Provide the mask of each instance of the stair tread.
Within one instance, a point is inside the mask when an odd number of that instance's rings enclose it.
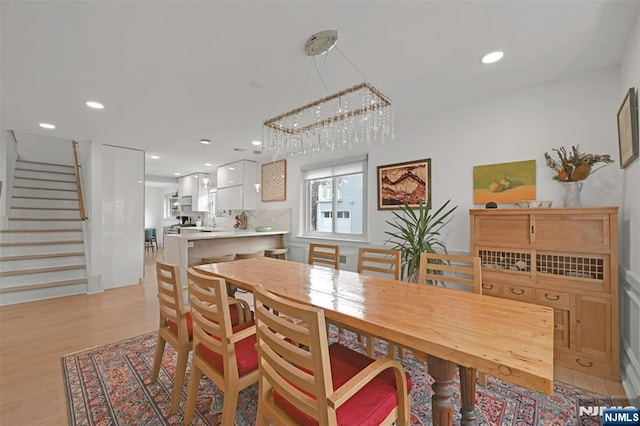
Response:
[[[24,199],[45,200],[53,200],[72,201],[78,201],[78,199],[76,198],[69,198],[49,197],[44,197],[28,196],[24,196],[14,195],[13,194],[12,199],[20,198],[18,199]]]
[[[0,243],[0,247],[6,247],[25,246],[48,245],[71,244],[82,244],[84,240],[58,240],[54,241],[48,241],[26,242],[14,242]]]
[[[0,230],[0,233],[32,233],[39,232],[37,233],[46,232],[51,232],[49,233],[58,232],[79,232],[83,230],[79,228],[57,228],[55,229],[38,229],[18,230],[10,229]]]
[[[80,278],[78,279],[66,280],[46,282],[34,284],[30,284],[15,286],[10,287],[0,288],[0,294],[13,292],[20,291],[25,291],[32,290],[55,287],[60,287],[68,285],[83,284],[89,281],[85,278]]]
[[[72,192],[77,192],[77,188],[71,189],[52,188],[34,187],[24,186],[18,185],[14,185],[14,189],[27,189],[45,191],[51,191]]]
[[[74,168],[74,166],[73,165],[63,164],[53,163],[34,161],[18,159],[17,158],[16,162],[28,163],[33,164],[37,164],[53,166],[67,167]]]
[[[39,217],[41,218],[23,217],[9,217],[8,220],[11,221],[81,221],[81,219],[79,218],[45,218]]]
[[[45,170],[31,169],[22,168],[16,167],[15,171],[39,172],[37,173],[49,173],[67,175],[71,175],[75,176],[75,173],[64,172],[56,171]]]
[[[52,253],[42,254],[26,255],[12,256],[0,257],[0,261],[11,261],[22,260],[41,259],[54,258],[67,257],[84,256],[84,252],[69,252],[65,253]]]
[[[65,211],[73,211],[71,210],[79,211],[79,208],[70,208],[50,207],[25,207],[19,206],[17,207],[11,207],[11,209],[30,210],[44,210]]]
[[[56,272],[72,270],[84,269],[86,267],[83,263],[78,265],[73,265],[53,267],[38,268],[17,270],[11,271],[0,272],[0,277],[14,276],[19,275],[35,274],[40,273]]]
[[[13,179],[33,180],[38,181],[48,182],[69,183],[76,183],[75,180],[69,180],[49,179],[40,178],[28,177],[21,177],[17,176]]]

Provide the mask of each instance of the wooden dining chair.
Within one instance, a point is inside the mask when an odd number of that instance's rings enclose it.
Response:
[[[155,356],[150,383],[155,383],[158,377],[166,343],[170,344],[176,351],[178,355],[173,384],[171,414],[178,411],[185,378],[186,367],[189,353],[192,349],[193,325],[190,306],[185,305],[183,301],[183,292],[187,287],[183,287],[180,282],[179,274],[175,265],[157,261],[156,266],[160,320]],[[228,299],[233,325],[240,324],[251,318],[252,314],[247,303],[238,299]]]
[[[224,398],[221,425],[231,425],[235,424],[238,395],[241,390],[258,381],[258,364],[256,348],[255,321],[252,320],[233,326],[230,310],[227,300],[225,280],[198,272],[191,268],[187,271],[189,282],[189,291],[192,310],[193,326],[193,353],[184,421],[188,425],[193,419],[200,380],[203,373],[213,381],[217,387],[224,392]]]
[[[273,424],[278,425],[310,424],[331,425],[343,424],[348,425],[372,424],[379,425],[409,425],[411,377],[405,373],[401,364],[390,358],[374,360],[337,343],[329,345],[325,330],[324,310],[284,299],[268,292],[260,284],[254,288],[260,385],[258,400],[257,425]],[[282,312],[286,317],[278,316],[272,309]]]
[[[481,261],[480,257],[434,253],[422,253],[420,257],[420,262],[418,278],[418,283],[423,284],[441,286],[455,290],[463,290],[470,291],[477,294],[482,294],[482,286]],[[478,383],[485,387],[487,383],[486,373],[478,373]],[[426,363],[426,354],[422,353],[414,353],[417,359]],[[466,372],[466,367],[460,366],[460,377]]]
[[[277,248],[275,249],[269,249],[265,250],[265,257],[275,258],[283,260],[286,260],[286,255],[290,249],[286,248]]]
[[[167,342],[175,349],[178,355],[176,365],[172,395],[171,413],[178,412],[181,394],[183,388],[188,357],[192,346],[192,323],[189,306],[184,305],[182,292],[185,288],[181,285],[176,265],[156,261],[156,269],[160,318],[160,322],[152,373],[150,383],[155,383],[158,377],[165,346]]]
[[[401,266],[401,252],[396,250],[373,248],[359,248],[357,271],[358,273],[369,274],[400,280]],[[366,338],[366,352],[372,358],[375,354],[375,337],[362,332],[356,331],[359,339]],[[394,356],[397,348],[394,344],[389,343],[388,352],[390,356]]]
[[[308,264],[313,265],[329,266],[335,269],[339,269],[339,246],[326,244],[313,244],[309,244]]]
[[[203,257],[201,260],[201,264],[206,264],[221,263],[233,261],[237,258],[235,254],[226,254],[228,255],[217,256]],[[235,297],[238,288],[227,283],[227,295],[232,298]]]

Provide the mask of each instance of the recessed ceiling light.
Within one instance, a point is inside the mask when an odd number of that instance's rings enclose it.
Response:
[[[55,129],[55,125],[54,125],[47,123],[39,123],[39,126],[46,129]]]
[[[256,141],[252,141],[252,145],[257,146],[263,145],[262,144],[262,142],[260,141],[254,140]]]
[[[182,174],[178,172],[175,172],[174,174],[175,176],[179,176]]]
[[[235,170],[235,168],[233,167],[228,167],[229,170]]]
[[[206,162],[205,165],[207,167],[212,167],[212,163]]]
[[[211,140],[207,139],[201,139],[200,142],[202,144],[208,145],[211,144]]]
[[[489,64],[494,63],[502,59],[504,55],[505,54],[501,51],[494,51],[496,52],[492,52],[485,55],[481,58],[481,62],[485,64]]]
[[[150,158],[153,159],[159,159],[160,157],[156,155],[151,155]]]
[[[86,104],[87,106],[95,109],[103,109],[104,107],[104,105],[100,103],[93,101],[90,101],[86,102]]]

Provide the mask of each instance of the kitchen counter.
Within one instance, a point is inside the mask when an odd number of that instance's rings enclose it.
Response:
[[[180,230],[187,229],[193,230],[186,233],[165,235],[164,244],[164,261],[178,265],[182,282],[187,283],[186,271],[188,267],[201,264],[204,257],[214,257],[228,255],[234,255],[238,253],[251,253],[263,250],[284,247],[283,236],[290,231],[276,231],[260,232],[248,230],[233,230],[199,227],[187,227]]]
[[[171,237],[192,240],[228,238],[232,238],[269,235],[279,235],[288,234],[288,231],[270,231],[262,232],[246,230],[225,230],[213,228],[195,227],[190,227],[186,228],[181,228],[181,234],[172,234]],[[182,233],[184,229],[191,230],[188,232]]]

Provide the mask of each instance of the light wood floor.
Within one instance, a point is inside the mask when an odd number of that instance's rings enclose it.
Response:
[[[145,278],[142,284],[108,291],[100,294],[74,296],[9,306],[0,307],[0,425],[68,425],[61,362],[61,356],[89,348],[118,341],[157,329],[158,318],[154,264],[157,254],[146,252]],[[607,381],[563,368],[556,368],[556,379],[605,394],[619,397],[625,394],[620,383]]]

